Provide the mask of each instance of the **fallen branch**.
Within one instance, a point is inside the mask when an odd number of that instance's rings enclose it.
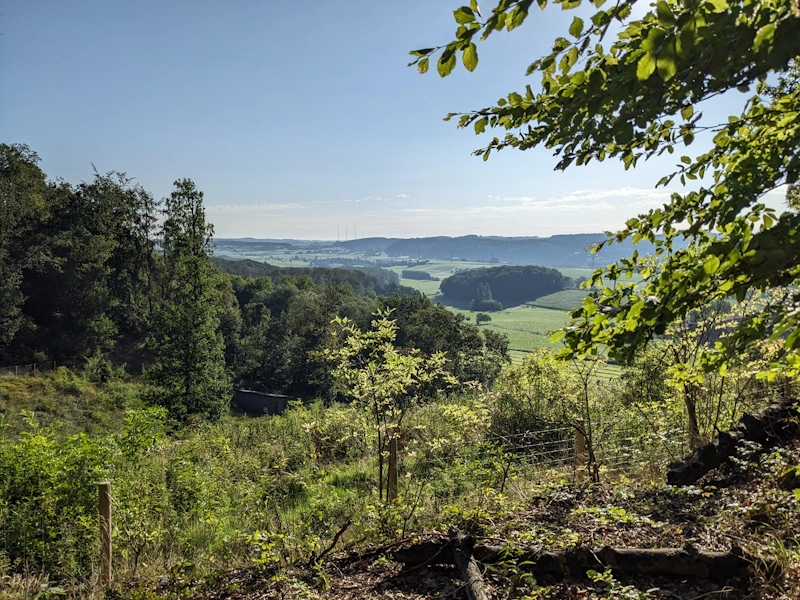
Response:
[[[314,563],[321,560],[333,550],[336,546],[340,538],[350,526],[352,524],[352,520],[349,518],[335,535],[330,545],[324,550],[315,558],[313,556],[309,563]]]
[[[479,565],[472,555],[472,550],[474,542],[474,538],[468,537],[453,529],[450,533],[450,544],[452,548],[453,559],[460,571],[467,595],[469,600],[489,600],[489,597],[485,589]]]
[[[559,580],[565,578],[584,577],[588,569],[611,568],[615,574],[639,575],[644,574],[707,581],[718,583],[750,578],[754,561],[735,548],[729,552],[712,552],[698,551],[693,548],[663,548],[649,549],[604,547],[599,549],[579,548],[547,550],[534,550],[485,545],[473,545],[471,554],[473,559],[485,564],[514,561],[523,569],[532,573],[537,577]],[[429,564],[456,564],[453,551],[447,552],[448,547],[453,549],[453,540],[440,539],[427,541],[397,549],[392,554],[392,558],[409,568]]]

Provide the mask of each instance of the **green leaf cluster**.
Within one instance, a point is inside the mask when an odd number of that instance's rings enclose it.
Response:
[[[573,40],[558,36],[550,53],[530,64],[527,75],[538,75],[540,84],[498,99],[497,105],[447,117],[482,134],[488,128],[506,130],[474,153],[487,159],[491,152],[507,148],[525,150],[539,146],[552,150],[558,159],[556,170],[616,157],[629,169],[648,159],[688,148],[701,132],[714,138],[710,149],[697,156],[683,155],[677,167],[658,181],[657,187],[680,182],[686,191],[675,192],[664,206],[628,220],[626,227],[598,247],[628,239],[653,242],[658,269],[643,264],[639,254],[596,272],[589,285],[609,284],[593,293],[573,315],[565,336],[564,356],[583,357],[604,345],[614,359],[631,361],[637,349],[695,308],[726,298],[742,299],[778,288],[788,292],[769,299],[760,313],[744,317],[734,333],[701,353],[698,363],[711,370],[761,340],[781,341],[782,353],[771,372],[789,366],[792,372],[800,372],[800,295],[795,291],[800,279],[800,216],[795,212],[776,213],[761,200],[771,190],[796,182],[800,173],[800,99],[794,62],[800,54],[800,15],[794,1],[659,0],[640,17],[632,17],[637,0],[625,0],[610,7],[595,1],[596,11],[586,23],[576,17],[568,29]],[[512,30],[523,23],[532,2],[501,0],[479,26],[484,40],[494,31]],[[698,109],[704,100],[735,91],[751,94],[740,113],[721,123],[709,122]],[[647,273],[642,284],[630,279],[635,272]],[[582,4],[561,2],[563,10]]]

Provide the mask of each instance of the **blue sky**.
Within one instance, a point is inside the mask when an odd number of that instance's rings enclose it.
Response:
[[[358,236],[495,235],[545,235],[617,229],[631,216],[663,201],[668,193],[652,186],[675,162],[673,157],[626,172],[614,161],[554,173],[555,160],[549,151],[501,152],[485,163],[469,153],[486,141],[441,119],[449,112],[480,108],[533,81],[524,76],[525,67],[548,50],[555,36],[565,32],[574,14],[552,7],[532,15],[525,26],[509,34],[496,34],[479,46],[480,66],[472,75],[461,69],[444,80],[432,71],[423,77],[407,66],[409,50],[449,42],[455,29],[452,12],[460,3],[442,0],[238,1],[7,0],[0,3],[0,142],[27,144],[40,154],[47,175],[75,182],[92,178],[92,163],[100,171],[125,171],[158,197],[167,196],[176,178],[190,177],[205,193],[208,217],[220,237],[336,239],[337,227],[357,228]],[[706,109],[722,118],[735,112],[742,98],[727,98]]]

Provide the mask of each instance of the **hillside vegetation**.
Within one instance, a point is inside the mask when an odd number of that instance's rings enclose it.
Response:
[[[104,381],[91,382],[92,370],[74,374],[64,369],[36,377],[0,378],[6,429],[0,441],[0,512],[4,543],[0,575],[28,572],[25,578],[1,579],[11,594],[16,586],[60,587],[73,598],[92,594],[91,576],[97,561],[96,482],[111,479],[114,497],[116,595],[133,598],[210,597],[224,593],[232,597],[339,597],[346,585],[356,585],[360,596],[383,597],[398,586],[413,598],[453,589],[449,567],[434,568],[429,588],[404,574],[386,547],[409,537],[431,539],[452,525],[489,540],[555,549],[586,545],[683,546],[690,543],[699,551],[726,549],[730,537],[750,553],[779,560],[786,578],[761,588],[741,587],[751,598],[771,598],[770,589],[788,590],[797,583],[799,561],[791,549],[778,550],[800,522],[797,501],[779,486],[780,474],[800,459],[797,446],[751,455],[695,487],[678,490],[663,485],[665,464],[688,451],[681,399],[662,381],[659,398],[630,392],[637,373],[631,370],[615,385],[585,387],[602,365],[587,363],[584,371],[567,368],[540,352],[499,377],[493,393],[473,392],[420,397],[403,408],[398,497],[388,504],[380,500],[380,461],[373,413],[363,404],[296,403],[282,416],[248,418],[228,415],[216,424],[196,422],[187,427],[169,427],[164,409],[144,406],[138,398],[145,388],[116,370]],[[704,436],[734,424],[744,410],[755,410],[783,394],[783,388],[744,387],[746,377],[729,382],[701,414]],[[590,591],[602,584],[579,578],[567,587],[516,575],[518,567],[512,558],[488,578],[498,595],[535,593],[557,598],[568,589]],[[597,467],[598,483],[586,484],[590,474],[576,448],[575,417],[592,423],[590,462]],[[655,587],[676,591],[692,589],[694,582],[670,582],[641,576],[625,580],[641,593]],[[364,555],[353,563],[341,550]],[[91,412],[65,408],[91,406]]]

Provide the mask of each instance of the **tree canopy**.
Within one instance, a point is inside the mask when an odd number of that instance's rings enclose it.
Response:
[[[684,185],[663,207],[627,220],[626,227],[598,246],[645,239],[655,245],[656,267],[641,261],[638,253],[596,272],[590,283],[608,286],[591,294],[564,333],[565,355],[581,357],[594,353],[603,344],[614,358],[628,361],[643,344],[695,308],[725,297],[742,298],[777,289],[760,311],[743,317],[736,329],[703,352],[697,363],[708,369],[723,368],[728,359],[761,339],[781,340],[783,352],[770,371],[800,372],[800,296],[795,289],[800,275],[800,215],[791,210],[778,214],[764,203],[764,194],[797,180],[800,169],[800,99],[792,66],[800,53],[800,8],[795,1],[658,0],[639,18],[631,17],[638,0],[620,0],[607,7],[604,0],[592,0],[594,14],[586,20],[576,15],[564,37],[556,38],[551,53],[531,63],[526,74],[540,77],[540,83],[500,98],[495,106],[447,116],[480,134],[488,128],[507,130],[474,153],[487,159],[492,152],[507,148],[528,149],[539,145],[554,150],[558,170],[608,158],[620,159],[627,170],[652,157],[680,152],[676,168],[656,182],[656,186]],[[501,0],[490,10],[481,11],[475,0],[453,12],[458,26],[455,39],[445,45],[412,51],[420,73],[435,59],[439,74],[446,77],[456,66],[458,53],[468,71],[479,64],[476,43],[496,31],[513,31],[529,18],[533,0]],[[748,95],[740,113],[719,124],[703,117],[703,101],[737,91]],[[707,150],[693,156],[689,148],[700,133],[711,139]],[[561,0],[562,11],[589,4],[580,0]],[[637,271],[645,279],[639,284],[629,279]],[[543,10],[547,0],[538,0]]]
[[[466,302],[476,300],[473,310],[495,310],[492,306],[493,300],[498,302],[497,310],[502,310],[502,305],[511,306],[523,303],[565,289],[567,278],[557,269],[530,265],[520,266],[505,265],[496,267],[483,267],[459,272],[444,279],[440,285],[441,292],[449,299]]]

